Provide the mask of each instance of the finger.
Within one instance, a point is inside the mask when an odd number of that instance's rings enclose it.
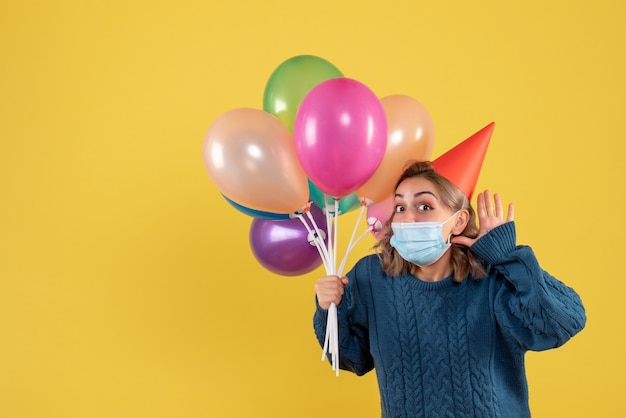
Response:
[[[486,216],[494,216],[493,203],[491,200],[491,198],[490,194],[488,190],[485,190],[484,195]]]
[[[498,193],[494,193],[495,213],[496,217],[500,219],[504,219],[503,212],[502,204],[500,196]]]
[[[337,295],[341,296],[344,292],[344,288],[343,284],[336,282],[330,282],[320,288],[321,292],[327,295]]]
[[[469,248],[473,243],[475,240],[465,236],[456,236],[451,238],[451,243],[459,245],[462,245]]]
[[[331,292],[332,300],[336,305],[339,305],[341,301],[344,294],[344,290],[343,286],[339,286],[334,292]]]
[[[343,292],[337,292],[336,290],[326,289],[316,289],[316,293],[319,305],[326,310],[330,304],[334,302],[337,306],[342,301]]]
[[[508,207],[508,211],[507,222],[510,222],[514,220],[514,205],[513,203],[509,203]]]
[[[334,275],[331,275],[327,276],[321,277],[318,279],[318,283],[335,283],[341,280],[340,279],[338,276]]]
[[[483,193],[479,193],[477,197],[477,210],[479,219],[484,218],[486,215],[484,205],[484,200]]]
[[[317,282],[314,287],[315,287],[316,291],[323,292],[328,291],[328,289],[332,289],[343,288],[343,285],[339,285],[338,283],[341,283],[339,278],[336,276],[328,276],[319,278]]]

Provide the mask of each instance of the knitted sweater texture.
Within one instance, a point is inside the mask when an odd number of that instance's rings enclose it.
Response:
[[[375,368],[381,397],[382,416],[390,418],[439,417],[513,418],[530,416],[524,355],[527,350],[539,351],[559,347],[584,327],[586,318],[582,303],[577,293],[541,269],[531,249],[526,246],[516,246],[514,222],[508,222],[491,231],[476,242],[471,249],[488,263],[488,277],[478,280],[468,277],[458,284],[451,276],[439,282],[424,282],[411,275],[389,276],[382,271],[377,255],[369,255],[360,260],[348,274],[349,282],[338,308],[340,368],[362,375]],[[314,316],[314,329],[319,342],[323,346],[328,312],[318,306]]]

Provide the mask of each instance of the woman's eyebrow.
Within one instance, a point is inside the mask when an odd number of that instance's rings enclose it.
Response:
[[[436,195],[432,192],[428,191],[423,191],[414,194],[413,197],[416,198],[422,195],[427,194],[431,195],[436,199],[437,199]]]
[[[436,199],[438,200],[436,195],[432,192],[428,191],[420,191],[422,192],[418,192],[413,195],[413,198],[416,198],[422,195],[427,194],[432,196]],[[403,194],[395,193],[394,197],[403,198],[404,198],[404,196]]]
[[[419,197],[424,194],[428,194],[437,199],[437,196],[432,192],[428,192],[430,191],[426,190],[422,192],[418,192],[414,194],[413,193],[413,197]],[[403,197],[405,196],[401,193],[397,193],[393,195],[395,196],[393,197]]]

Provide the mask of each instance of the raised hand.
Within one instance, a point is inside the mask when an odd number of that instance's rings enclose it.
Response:
[[[473,239],[462,236],[453,237],[452,242],[470,247],[479,239],[493,229],[507,222],[513,221],[514,217],[514,204],[509,202],[507,215],[505,220],[501,199],[499,194],[495,193],[492,201],[489,190],[483,192],[478,194],[476,212],[478,217],[479,227],[479,233],[477,237]]]

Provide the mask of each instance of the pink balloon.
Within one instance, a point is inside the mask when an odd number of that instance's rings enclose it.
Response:
[[[358,81],[347,78],[333,78],[317,84],[305,97],[299,106],[294,125],[294,138],[296,153],[303,169],[309,178],[321,191],[335,198],[346,196],[354,192],[370,178],[381,163],[387,144],[387,123],[384,110],[377,96],[366,86]]]
[[[394,196],[392,195],[379,202],[372,204],[367,207],[367,224],[372,227],[372,233],[377,240],[381,239],[385,232],[384,228],[386,223],[391,217],[393,215],[394,207]]]

